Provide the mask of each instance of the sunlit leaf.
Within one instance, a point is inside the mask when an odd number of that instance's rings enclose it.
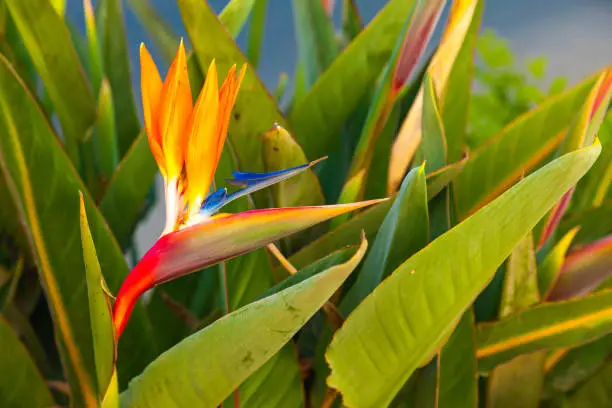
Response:
[[[341,391],[346,405],[381,406],[389,402],[426,356],[430,356],[448,335],[456,321],[469,306],[475,297],[492,278],[497,268],[516,245],[563,194],[583,176],[599,155],[601,145],[597,145],[563,156],[522,181],[499,198],[434,241],[404,263],[355,309],[335,336],[326,354],[332,372],[327,384]]]
[[[582,104],[586,96],[595,82],[595,78],[589,78],[570,90],[549,99],[538,107],[521,116],[507,126],[502,132],[491,139],[489,143],[472,153],[454,184],[455,201],[458,218],[463,219],[492,200],[530,171],[560,144],[565,134],[564,129],[569,126],[572,117]]]
[[[347,263],[333,267],[296,285],[246,306],[227,316],[184,340],[154,361],[122,395],[122,403],[134,407],[154,405],[177,404],[187,406],[217,406],[246,378],[274,355],[341,285],[362,258],[367,247],[367,242],[363,241],[361,248]],[[203,389],[197,384],[208,384]],[[214,353],[202,352],[215,349]]]
[[[371,249],[357,275],[355,282],[341,303],[340,310],[344,316],[348,316],[358,304],[374,290],[378,284],[407,259],[426,245],[429,237],[427,201],[427,196],[424,166],[412,170],[406,177],[398,194],[380,227],[377,233]]]
[[[572,347],[594,340],[612,330],[612,292],[606,291],[579,299],[560,302],[546,303],[512,315],[498,322],[478,325],[477,336],[479,366],[480,372],[487,372],[496,365],[509,360],[518,355],[542,349]]]
[[[114,371],[115,353],[115,345],[111,315],[111,308],[109,300],[103,289],[106,286],[97,256],[95,247],[87,219],[87,214],[82,194],[80,194],[80,222],[83,257],[85,267],[87,292],[89,303],[89,311],[91,330],[93,341],[94,362],[96,371],[97,398],[100,402],[106,394]]]

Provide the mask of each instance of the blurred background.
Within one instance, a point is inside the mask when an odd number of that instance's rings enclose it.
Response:
[[[612,62],[612,0],[488,0],[485,5],[481,29],[483,36],[479,49],[481,55],[486,50],[490,65],[501,65],[518,73],[527,72],[538,79],[534,86],[544,89],[549,87],[555,80],[570,85]],[[269,89],[274,89],[282,72],[290,76],[286,95],[290,95],[297,57],[297,53],[292,11],[292,2],[288,0],[268,0],[267,17],[258,73]],[[141,23],[130,7],[130,0],[123,0],[130,56],[133,63],[139,60],[138,47],[141,42],[147,42],[163,74],[167,67]],[[140,225],[136,237],[137,251],[141,254],[150,247],[163,228],[163,203],[159,199],[157,205]],[[177,37],[183,37],[188,41],[176,2],[171,0],[149,0],[150,4],[168,24]],[[67,0],[66,16],[81,32],[85,32],[82,0]],[[367,24],[376,14],[384,4],[385,0],[357,0],[363,23]],[[429,48],[434,48],[445,25],[446,9]],[[340,26],[342,1],[335,1],[334,16],[336,27]],[[209,5],[218,13],[227,4],[227,0],[208,0]],[[139,91],[139,66],[132,66],[132,74],[135,91]],[[238,43],[242,49],[246,49],[247,26],[238,38]],[[157,183],[159,194],[163,192],[160,178]],[[480,86],[476,80],[475,87]]]

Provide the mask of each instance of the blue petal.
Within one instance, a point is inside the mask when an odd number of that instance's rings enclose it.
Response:
[[[202,204],[201,211],[206,213],[211,214],[215,212],[224,205],[225,201],[228,196],[226,188],[220,188],[208,196]]]
[[[234,171],[232,173],[235,179],[231,179],[225,180],[229,183],[233,185],[246,186],[266,180],[270,179],[298,170],[304,169],[308,167],[309,163],[291,168],[272,172],[264,173],[246,172]]]
[[[313,166],[325,158],[322,158],[309,163],[284,170],[266,173],[233,172],[234,179],[226,180],[231,184],[245,187],[233,193],[228,195],[225,188],[219,189],[206,198],[201,209],[201,213],[208,215],[213,214],[226,204],[238,198],[254,192],[287,179],[292,177]]]

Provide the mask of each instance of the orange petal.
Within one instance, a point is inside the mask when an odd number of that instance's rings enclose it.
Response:
[[[246,65],[243,66],[237,78],[235,72],[235,64],[230,70],[221,88],[219,98],[218,127],[218,140],[217,145],[218,147],[216,159],[217,163],[220,158],[227,133],[231,116],[231,112],[234,106],[240,86],[246,72]]]
[[[165,163],[163,155],[161,136],[158,127],[159,109],[162,86],[161,78],[157,68],[152,58],[144,44],[141,44],[140,49],[141,75],[141,88],[143,111],[146,131],[149,143],[153,155],[163,176],[166,177]]]
[[[181,174],[185,158],[185,149],[188,138],[186,130],[193,109],[192,100],[187,68],[185,49],[182,40],[178,51],[164,82],[161,94],[160,115],[159,127],[162,141],[162,146],[165,157],[165,161],[168,178],[178,178]]]
[[[204,86],[198,97],[189,127],[189,143],[186,161],[186,165],[188,184],[187,198],[190,209],[198,210],[203,199],[207,194],[213,178],[216,166],[217,140],[216,136],[217,124],[217,114],[219,107],[219,101],[218,78],[214,59],[209,67]]]

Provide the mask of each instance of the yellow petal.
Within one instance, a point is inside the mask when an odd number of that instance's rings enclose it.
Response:
[[[160,115],[159,128],[161,133],[163,153],[164,151],[166,169],[169,179],[180,177],[185,159],[185,150],[188,139],[187,126],[192,113],[192,97],[189,82],[184,44],[181,40],[177,54],[171,66],[164,82],[161,94]]]
[[[186,165],[188,185],[187,198],[190,208],[195,211],[207,194],[213,178],[217,162],[217,119],[219,107],[219,101],[218,78],[214,59],[209,67],[204,86],[198,97],[189,126],[189,142],[186,160]]]
[[[158,122],[159,114],[159,107],[162,88],[162,83],[160,75],[156,66],[152,58],[144,44],[141,44],[140,49],[141,75],[141,84],[142,104],[146,131],[150,147],[153,155],[163,176],[166,177],[165,163],[163,155],[161,136],[159,132]]]

